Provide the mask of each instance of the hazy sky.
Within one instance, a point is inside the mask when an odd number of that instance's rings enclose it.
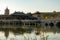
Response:
[[[23,12],[21,11],[26,12],[33,12],[37,11],[44,12],[48,12],[56,10],[56,11],[60,11],[60,0],[0,0],[0,14],[4,14],[4,10],[7,6],[10,10],[10,13],[13,13],[15,11],[20,11]]]

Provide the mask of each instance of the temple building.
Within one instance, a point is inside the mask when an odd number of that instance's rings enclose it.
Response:
[[[5,10],[5,15],[9,15],[9,11],[8,6]]]

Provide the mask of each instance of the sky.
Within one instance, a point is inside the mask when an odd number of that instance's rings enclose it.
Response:
[[[10,11],[10,14],[16,11],[25,12],[25,13],[30,12],[32,13],[37,11],[42,12],[53,12],[55,10],[56,11],[60,11],[60,0],[0,0],[0,14],[4,14],[4,9],[5,11],[6,7],[8,7]]]

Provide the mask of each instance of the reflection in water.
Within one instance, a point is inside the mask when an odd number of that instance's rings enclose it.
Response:
[[[39,25],[39,27],[35,29],[34,27],[35,31],[32,30],[33,28],[30,27],[28,28],[26,27],[27,29],[24,28],[25,26],[23,26],[24,29],[21,28],[17,28],[17,29],[15,28],[14,30],[13,28],[10,29],[7,28],[5,29],[4,30],[0,28],[0,30],[3,30],[3,31],[0,31],[0,40],[60,40],[59,36],[60,37],[60,33],[58,33],[60,30],[58,30],[56,31],[54,27],[51,28],[49,27],[49,29],[48,28],[44,28],[44,29],[43,28],[39,28],[41,26]],[[40,34],[38,35],[35,34],[36,29]],[[18,34],[18,31],[20,34]],[[11,26],[12,27],[11,25],[9,27]],[[52,30],[54,30],[52,31]],[[5,31],[3,32],[3,31]],[[7,27],[7,26],[6,27]],[[15,26],[14,26],[15,27]],[[16,27],[17,27],[17,26]],[[19,26],[20,27],[20,26]],[[57,28],[56,28],[57,29]],[[47,29],[47,30],[46,29]],[[29,31],[28,30],[29,30]],[[32,31],[32,32],[31,31]],[[57,31],[58,31],[58,32]],[[30,32],[31,32],[31,33]],[[38,33],[37,34],[38,34]],[[8,35],[9,34],[9,35]],[[6,38],[7,37],[7,38]]]
[[[35,33],[33,32],[29,34],[30,33],[27,33],[15,35],[14,34],[13,32],[9,32],[9,36],[8,36],[7,40],[41,40],[42,36],[41,34],[39,35],[35,35]],[[47,39],[48,40],[60,40],[60,33],[55,33],[55,34],[52,32],[46,32],[48,33],[44,33],[44,37],[48,36]],[[6,40],[6,37],[4,36],[4,32],[1,31],[0,34],[0,40]],[[46,39],[46,38],[45,37],[45,39]]]

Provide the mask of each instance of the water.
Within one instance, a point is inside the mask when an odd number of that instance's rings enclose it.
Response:
[[[44,32],[44,36],[42,34],[42,32],[38,35],[35,34],[35,31],[30,32],[32,33],[28,33],[18,34],[19,33],[15,34],[14,32],[9,31],[9,34],[7,38],[6,38],[4,34],[6,34],[2,31],[0,31],[0,40],[42,40],[43,37],[45,38],[43,39],[48,40],[60,40],[60,33],[58,32],[56,32],[55,28],[52,28],[51,30],[50,28],[48,32]],[[14,30],[16,31],[15,28]],[[55,31],[50,31],[53,30]],[[60,30],[56,30],[59,31],[60,31]],[[15,26],[14,25],[14,27],[15,27]],[[20,27],[20,26],[19,25],[19,27]],[[48,28],[47,27],[47,29],[48,29]],[[57,28],[56,27],[56,29],[57,29]],[[12,29],[12,31],[13,31],[13,30]],[[7,32],[7,31],[6,30],[6,32]]]
[[[40,35],[36,35],[34,32],[30,33],[19,34],[15,35],[13,32],[9,32],[9,36],[8,36],[7,40],[41,40],[42,36],[40,33]],[[45,40],[47,35],[48,36],[47,39],[48,40],[60,40],[60,33],[46,32],[48,33],[44,33]],[[6,37],[4,36],[4,32],[0,31],[0,40],[6,40]]]

